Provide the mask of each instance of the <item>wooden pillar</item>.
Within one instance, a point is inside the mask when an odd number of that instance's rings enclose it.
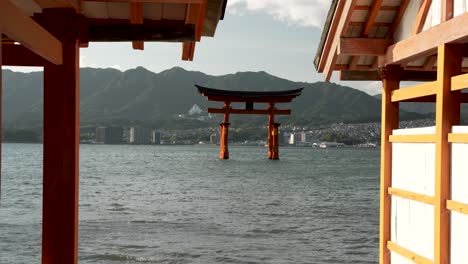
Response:
[[[451,77],[461,73],[462,53],[462,46],[454,44],[446,44],[438,47],[437,77],[436,110],[436,159],[435,184],[434,223],[434,264],[446,264],[450,263],[450,213],[446,207],[446,201],[450,199],[450,182],[451,174],[450,170],[451,160],[451,147],[448,141],[448,135],[451,131],[452,126],[460,124],[460,91],[451,92]]]
[[[390,253],[387,247],[387,243],[390,239],[391,231],[391,198],[388,192],[388,188],[391,187],[392,173],[392,145],[388,138],[392,133],[393,129],[397,129],[399,124],[399,107],[398,103],[393,103],[391,100],[392,91],[399,89],[400,81],[400,75],[402,68],[399,66],[386,66],[380,70],[380,75],[383,83],[382,98],[381,144],[380,198],[380,229],[379,264],[390,264]]]
[[[274,103],[269,103],[268,112],[269,110],[268,123],[268,158],[271,159],[273,158],[273,137],[272,137],[274,125],[274,116],[273,112],[274,108]]]
[[[276,160],[280,159],[279,158],[279,146],[278,129],[280,125],[279,123],[273,123],[272,136],[271,134],[272,140],[272,154],[271,159]]]
[[[2,119],[3,121],[2,114],[2,92],[3,94],[2,85],[2,34],[0,30],[0,202],[1,200],[1,189],[2,185],[1,176],[1,170],[2,146],[2,128],[3,130],[2,123]]]
[[[221,123],[220,126],[220,159],[224,160],[225,159],[229,159],[228,142],[228,135],[229,127],[230,123]]]
[[[76,14],[73,9],[44,9],[42,23],[44,27],[62,42],[63,54],[63,65],[57,65],[47,63],[44,67],[44,117],[43,140],[43,212],[42,235],[42,263],[47,264],[77,263],[78,257],[78,204],[79,172],[79,42],[72,29],[67,29]]]

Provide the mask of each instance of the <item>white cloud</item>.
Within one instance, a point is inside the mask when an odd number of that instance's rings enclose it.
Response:
[[[278,20],[291,24],[303,26],[322,27],[327,15],[331,0],[249,0],[229,0],[227,11],[233,14],[241,15],[247,12],[262,12],[267,14]]]

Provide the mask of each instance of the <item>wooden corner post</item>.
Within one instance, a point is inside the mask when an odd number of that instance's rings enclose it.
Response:
[[[387,242],[391,239],[390,235],[391,219],[391,198],[388,192],[389,187],[391,187],[392,171],[392,144],[389,140],[389,138],[392,133],[393,129],[397,129],[399,125],[399,104],[391,101],[392,91],[399,89],[402,69],[400,66],[389,65],[380,69],[380,76],[383,85],[382,94],[381,148],[381,159],[380,182],[380,223],[379,264],[390,264],[390,253],[387,247]]]
[[[74,9],[58,8],[56,9],[44,9],[42,14],[38,20],[40,24],[62,42],[63,52],[63,64],[59,65],[48,63],[44,66],[44,117],[43,140],[43,212],[42,235],[42,263],[46,264],[78,263],[78,217],[79,163],[79,100],[80,96],[79,87],[79,37],[82,32],[78,32],[77,27],[80,21]]]
[[[447,200],[450,200],[450,183],[451,173],[450,169],[451,161],[451,147],[448,141],[448,135],[451,131],[452,126],[460,124],[460,91],[451,91],[451,77],[461,73],[462,59],[462,46],[455,44],[445,44],[438,47],[437,76],[436,107],[436,142],[435,187],[434,220],[434,264],[446,264],[450,263],[450,214],[446,207]]]

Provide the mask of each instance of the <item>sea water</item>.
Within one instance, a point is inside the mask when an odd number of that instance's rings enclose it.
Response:
[[[267,149],[263,147],[230,147],[230,160],[218,160],[218,147],[209,145],[177,146],[80,145],[79,263],[295,263],[378,263],[379,165],[379,149],[323,149],[284,147],[280,149],[280,161],[267,160]],[[42,144],[3,144],[2,171],[2,195],[0,203],[0,263],[40,263],[41,241],[42,173]]]

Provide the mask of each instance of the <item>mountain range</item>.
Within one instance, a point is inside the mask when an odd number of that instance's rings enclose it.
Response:
[[[81,68],[80,75],[81,122],[83,127],[94,127],[104,125],[147,125],[153,127],[205,127],[215,124],[209,122],[180,120],[176,116],[186,113],[195,103],[203,109],[216,105],[198,94],[194,84],[220,89],[250,91],[272,91],[304,88],[302,95],[285,107],[291,107],[294,114],[290,117],[283,117],[279,119],[282,123],[295,125],[312,126],[340,122],[362,122],[379,121],[381,104],[380,99],[369,95],[361,91],[332,83],[320,82],[313,83],[295,82],[273,76],[265,72],[242,72],[219,76],[213,76],[177,67],[156,73],[141,67],[123,72],[115,69]],[[42,123],[43,89],[43,72],[25,73],[3,70],[3,123],[6,128],[40,128]],[[244,124],[254,125],[259,122],[265,122],[265,117],[235,118]],[[415,119],[425,117],[421,114],[402,111],[402,118]]]

